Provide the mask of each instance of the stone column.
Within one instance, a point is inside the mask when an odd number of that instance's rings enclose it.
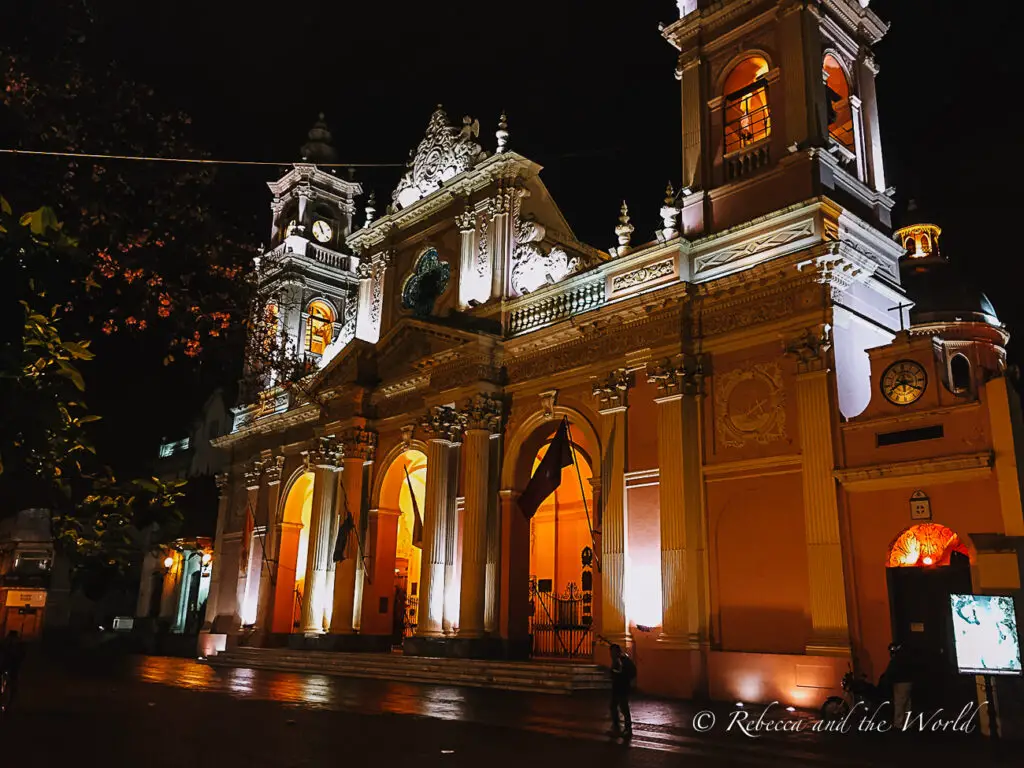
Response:
[[[246,504],[242,511],[241,520],[241,534],[239,544],[238,578],[236,584],[236,605],[233,626],[236,630],[242,626],[242,614],[249,585],[248,580],[249,565],[250,559],[253,555],[253,542],[252,531],[255,527],[255,515],[259,499],[260,481],[264,462],[254,460],[244,475],[245,486],[247,491]],[[249,515],[253,518],[251,522],[253,529],[249,528]]]
[[[230,511],[230,479],[228,473],[220,473],[215,476],[215,480],[219,495],[218,502],[218,513],[215,531],[214,546],[214,559],[203,630],[214,632],[213,624],[218,620],[219,593],[222,576],[227,563],[222,563],[218,559],[224,551],[223,540],[225,529]]]
[[[310,454],[310,461],[314,468],[314,485],[301,615],[300,630],[303,634],[323,633],[326,613],[327,585],[326,581],[332,554],[333,543],[330,539],[333,524],[337,485],[337,470],[341,458],[339,447],[332,437],[320,437],[316,448]]]
[[[265,553],[261,571],[256,624],[258,632],[263,635],[270,634],[272,628],[281,537],[280,521],[278,515],[281,474],[284,462],[284,456],[277,456],[264,467],[264,479],[266,484]]]
[[[442,620],[442,628],[445,634],[452,634],[457,626],[460,597],[460,550],[459,543],[461,511],[458,505],[459,484],[461,464],[461,432],[453,442],[449,450],[447,510],[446,511],[444,601]]]
[[[458,414],[449,406],[434,407],[422,426],[430,435],[427,445],[427,458],[421,575],[419,590],[419,605],[416,632],[417,636],[441,636],[444,606],[445,569],[447,546],[447,529],[449,482],[449,463],[451,451],[459,432]]]
[[[601,633],[611,642],[624,645],[626,636],[624,596],[625,536],[624,516],[627,437],[627,393],[632,376],[623,369],[619,369],[594,386],[594,394],[600,404],[602,443],[604,454],[601,458],[601,484],[604,500],[601,528],[601,565],[602,599]]]
[[[495,635],[499,629],[501,544],[501,515],[497,490],[500,486],[500,479],[502,456],[502,434],[490,435],[490,490],[488,498],[487,543],[484,626],[485,633]]]
[[[856,155],[857,178],[866,184],[869,183],[867,167],[867,162],[862,111],[862,101],[858,96],[851,94],[849,98],[854,134],[854,151]]]
[[[687,534],[688,502],[693,502],[692,484],[700,482],[699,465],[699,444],[691,398],[684,394],[687,388],[687,373],[684,359],[680,356],[648,367],[647,380],[658,387],[658,427],[659,503],[660,512],[662,599],[663,608],[661,642],[687,647],[693,639],[688,613],[688,603],[695,598],[694,585],[688,583],[688,549]],[[692,473],[694,453],[698,458],[696,476]]]
[[[357,626],[357,615],[361,607],[364,572],[363,552],[358,543],[365,526],[362,514],[364,486],[364,465],[372,460],[376,443],[376,434],[358,427],[347,432],[344,438],[344,455],[341,482],[344,492],[337,503],[339,526],[343,523],[347,513],[352,515],[355,527],[346,549],[346,559],[336,564],[331,634],[351,634]]]
[[[787,344],[787,353],[797,359],[796,393],[802,461],[803,498],[810,590],[811,637],[806,649],[809,654],[846,655],[850,654],[850,642],[837,496],[833,439],[834,413],[828,363],[831,340],[829,325],[808,329],[803,336]]]
[[[488,520],[492,496],[496,496],[496,489],[491,484],[491,435],[499,430],[502,410],[501,401],[489,395],[481,394],[474,397],[463,412],[465,423],[464,454],[465,468],[465,495],[459,631],[459,637],[475,638],[483,636],[485,628],[487,570],[488,560]]]
[[[881,193],[886,190],[886,181],[884,171],[875,80],[879,70],[874,58],[866,50],[858,62],[857,82],[859,89],[864,140],[867,156],[865,160],[868,176],[866,180],[875,191]]]

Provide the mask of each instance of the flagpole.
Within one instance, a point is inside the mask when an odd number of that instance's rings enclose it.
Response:
[[[364,543],[360,539],[360,532],[355,530],[359,552],[358,556],[368,583],[373,583],[367,568],[365,561]],[[340,489],[342,496],[342,500],[347,518],[352,518],[351,513],[347,505],[347,494],[342,473],[339,479]]]
[[[569,440],[569,445],[574,467],[576,470],[581,492],[581,496],[588,525],[590,536],[592,543],[592,549],[599,574],[601,571],[601,565],[590,517],[587,505],[585,492],[581,474],[577,460],[571,430],[571,426],[567,416],[563,416]]]

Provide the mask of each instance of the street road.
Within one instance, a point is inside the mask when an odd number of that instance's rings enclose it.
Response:
[[[815,733],[810,715],[773,708],[761,717],[761,732],[754,725],[765,708],[747,705],[745,735],[735,705],[709,708],[715,723],[705,713],[696,724],[709,732],[700,734],[693,726],[702,706],[645,699],[634,702],[635,737],[629,746],[606,738],[607,694],[572,696],[529,694],[240,669],[215,669],[195,661],[160,657],[105,658],[92,655],[45,655],[37,649],[24,669],[21,694],[9,718],[0,725],[0,751],[4,765],[66,766],[72,756],[85,764],[155,768],[201,765],[222,768],[340,766],[353,759],[370,766],[472,766],[532,768],[579,765],[646,767],[768,765],[889,766],[970,760],[976,765],[1017,764],[1010,758],[999,760],[976,734]]]

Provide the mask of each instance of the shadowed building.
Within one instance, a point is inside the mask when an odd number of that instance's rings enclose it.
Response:
[[[892,191],[885,184],[872,50],[887,28],[865,2],[685,1],[663,37],[679,50],[683,155],[682,188],[663,195],[660,230],[640,239],[624,202],[607,251],[579,242],[544,185],[538,165],[517,153],[504,114],[488,151],[471,117],[454,126],[439,106],[382,216],[371,204],[354,224],[359,187],[305,160],[273,185],[273,243],[259,266],[275,334],[305,354],[311,372],[301,387],[272,387],[236,409],[232,433],[215,442],[230,456],[221,502],[207,630],[229,642],[354,650],[391,647],[400,624],[406,654],[512,657],[551,655],[607,659],[595,636],[634,647],[641,690],[818,706],[853,660],[876,677],[885,668],[887,643],[923,622],[899,607],[948,598],[954,590],[1018,589],[1014,536],[1024,534],[1004,348],[1009,336],[980,296],[940,293],[918,269],[937,248],[938,229],[927,225],[891,234]],[[516,503],[563,418],[568,419],[576,463],[531,520]],[[894,571],[941,573],[941,582],[911,583]],[[945,637],[929,621],[923,634],[937,649]],[[423,513],[423,540],[416,546],[414,505]],[[321,122],[310,135],[311,145],[330,140]]]

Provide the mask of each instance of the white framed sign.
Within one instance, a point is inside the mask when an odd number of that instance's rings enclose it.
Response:
[[[929,497],[922,491],[918,490],[913,493],[910,499],[911,520],[931,520],[932,516]]]

